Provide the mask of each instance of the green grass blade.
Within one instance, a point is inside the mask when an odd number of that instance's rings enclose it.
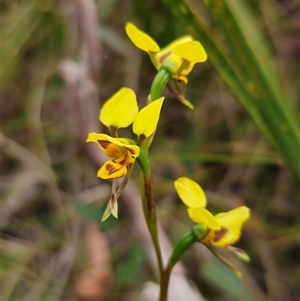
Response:
[[[213,39],[212,35],[200,19],[183,0],[165,0],[166,4],[170,7],[172,12],[185,26],[188,32],[202,43],[208,54],[209,60],[220,76],[240,102],[255,123],[264,135],[278,151],[292,172],[300,179],[299,137],[295,120],[291,110],[283,99],[282,94],[276,86],[276,79],[269,70],[273,70],[267,66],[271,58],[265,60],[259,59],[259,50],[262,45],[258,42],[253,42],[258,35],[259,37],[258,41],[262,39],[253,25],[251,31],[246,29],[251,21],[248,17],[246,22],[242,21],[235,8],[235,1],[231,0],[227,3],[225,0],[217,1],[204,1],[226,43],[227,44],[223,45]],[[268,57],[267,51],[264,51],[264,58]]]

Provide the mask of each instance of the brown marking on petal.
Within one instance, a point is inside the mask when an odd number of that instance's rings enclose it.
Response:
[[[218,231],[214,231],[215,236],[214,237],[213,241],[216,242],[220,241],[228,231],[228,229],[224,228],[220,228],[222,229]]]
[[[132,155],[136,154],[134,153],[136,152],[132,149],[126,147],[126,150]]]
[[[101,146],[102,148],[106,149],[110,143],[109,141],[105,140],[98,140],[98,142]]]
[[[184,60],[184,65],[185,63],[184,68],[184,69],[188,69],[191,64],[188,60]]]
[[[132,149],[126,147],[126,149],[130,154],[133,159],[135,159],[136,158],[135,153],[136,152]]]
[[[106,164],[105,167],[107,171],[108,175],[110,175],[116,171],[116,169],[113,165],[109,164]]]
[[[170,51],[166,53],[159,59],[160,64],[161,63],[162,64],[165,59],[170,55],[172,51]]]

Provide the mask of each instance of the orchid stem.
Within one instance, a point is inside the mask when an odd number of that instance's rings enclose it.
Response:
[[[167,301],[168,293],[169,281],[172,269],[182,256],[193,244],[196,240],[196,239],[195,235],[193,231],[190,231],[181,238],[181,239],[176,245],[170,257],[167,265],[162,274],[160,286],[160,290],[159,301]]]
[[[146,221],[153,243],[158,263],[159,273],[162,281],[163,271],[163,263],[161,251],[158,236],[156,209],[153,194],[153,188],[151,176],[147,175],[146,177],[145,173],[142,178],[142,186],[141,184],[142,189],[142,193],[143,209]]]
[[[172,268],[168,263],[168,265],[164,271],[163,271],[160,284],[160,293],[158,301],[167,301],[168,293],[169,281],[172,269]]]

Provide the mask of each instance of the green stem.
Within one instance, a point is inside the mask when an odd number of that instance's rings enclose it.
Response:
[[[165,270],[164,270],[161,278],[160,289],[159,301],[167,301],[168,289],[169,285],[169,281],[172,269],[179,260],[185,251],[189,249],[195,241],[195,237],[191,230],[190,232],[183,236],[177,245],[176,245],[170,258],[167,266]]]
[[[153,193],[153,186],[150,166],[148,158],[148,153],[147,155],[148,149],[143,144],[140,150],[140,154],[137,161],[140,166],[142,171],[141,184],[141,191],[143,210],[148,229],[150,233],[153,243],[158,263],[160,276],[162,277],[163,268],[163,264],[161,252],[159,243],[158,234],[157,221],[156,210]]]
[[[158,236],[156,209],[154,199],[153,192],[153,188],[151,176],[143,174],[142,179],[141,191],[143,207],[144,214],[146,221],[152,240],[154,246],[157,259],[158,263],[160,277],[162,278],[163,270],[163,264],[160,246]]]
[[[172,269],[169,264],[168,265],[165,270],[164,270],[161,278],[160,289],[159,301],[167,301],[168,293],[169,281]]]
[[[179,241],[176,245],[169,260],[168,264],[166,268],[163,272],[161,279],[159,301],[167,301],[168,289],[171,272],[173,268],[183,255],[194,243],[202,240],[207,234],[208,230],[206,224],[198,224],[192,227],[190,232],[186,233]]]
[[[153,192],[153,186],[150,166],[148,158],[148,152],[151,142],[153,138],[154,133],[151,138],[147,139],[145,144],[144,137],[139,137],[138,144],[140,147],[140,154],[137,161],[140,166],[142,170],[141,185],[141,191],[143,210],[146,222],[154,247],[158,263],[159,272],[160,278],[161,283],[166,283],[166,287],[168,287],[168,283],[169,277],[164,271],[162,256],[159,242],[158,233],[157,220],[156,209]],[[158,99],[161,95],[171,76],[171,74],[167,69],[161,68],[157,74],[152,84],[150,91],[150,101],[154,101]]]

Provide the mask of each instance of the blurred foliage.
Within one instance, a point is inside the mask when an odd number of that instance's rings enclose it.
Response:
[[[296,121],[291,109],[287,106],[279,85],[278,71],[272,62],[268,47],[264,41],[249,9],[239,1],[232,0],[212,1],[204,1],[207,8],[219,31],[225,45],[219,45],[220,38],[215,39],[213,35],[201,20],[201,15],[196,13],[191,6],[187,5],[181,0],[175,1],[166,1],[175,15],[182,21],[194,37],[200,39],[210,56],[210,60],[222,79],[237,97],[242,105],[265,136],[278,150],[296,176],[300,180],[299,142],[299,136]],[[231,57],[234,52],[234,58]]]
[[[172,1],[127,1],[97,1],[99,33],[102,44],[102,67],[99,82],[99,104],[104,101],[123,85],[135,88],[141,105],[146,100],[155,72],[150,60],[131,45],[124,32],[124,24],[130,20],[148,32],[162,47],[182,34],[191,33],[205,45],[209,58],[208,62],[195,67],[184,90],[188,99],[195,105],[193,111],[184,108],[168,91],[159,128],[152,146],[151,155],[159,216],[163,226],[174,242],[190,228],[191,224],[173,189],[173,180],[180,176],[187,176],[200,183],[207,193],[211,211],[218,212],[244,204],[252,208],[252,216],[238,245],[250,255],[252,262],[246,265],[232,258],[245,277],[240,281],[212,258],[204,256],[196,248],[188,252],[183,260],[190,277],[208,300],[247,300],[294,301],[299,299],[299,184],[291,172],[283,163],[282,157],[295,175],[299,172],[299,145],[294,115],[299,111],[299,5],[295,0],[281,1],[188,1],[180,4],[190,6],[197,23],[191,23],[165,3]],[[1,206],[1,264],[2,300],[77,300],[75,290],[77,279],[88,265],[88,253],[83,225],[100,214],[109,195],[109,189],[96,179],[96,169],[82,153],[77,142],[71,99],[59,72],[61,62],[66,59],[81,60],[81,41],[72,1],[4,0],[2,4],[1,85],[1,110],[2,130],[6,137],[2,137],[1,172],[2,201]],[[120,203],[121,218],[99,225],[109,240],[114,272],[117,280],[106,300],[135,300],[145,281],[155,278],[137,241],[125,211]],[[287,122],[291,131],[285,134],[280,131],[281,122]],[[229,8],[232,15],[228,18],[221,14]],[[227,8],[220,11],[219,3],[226,3]],[[132,177],[138,182],[138,174],[135,170]],[[257,94],[248,88],[249,81]]]

